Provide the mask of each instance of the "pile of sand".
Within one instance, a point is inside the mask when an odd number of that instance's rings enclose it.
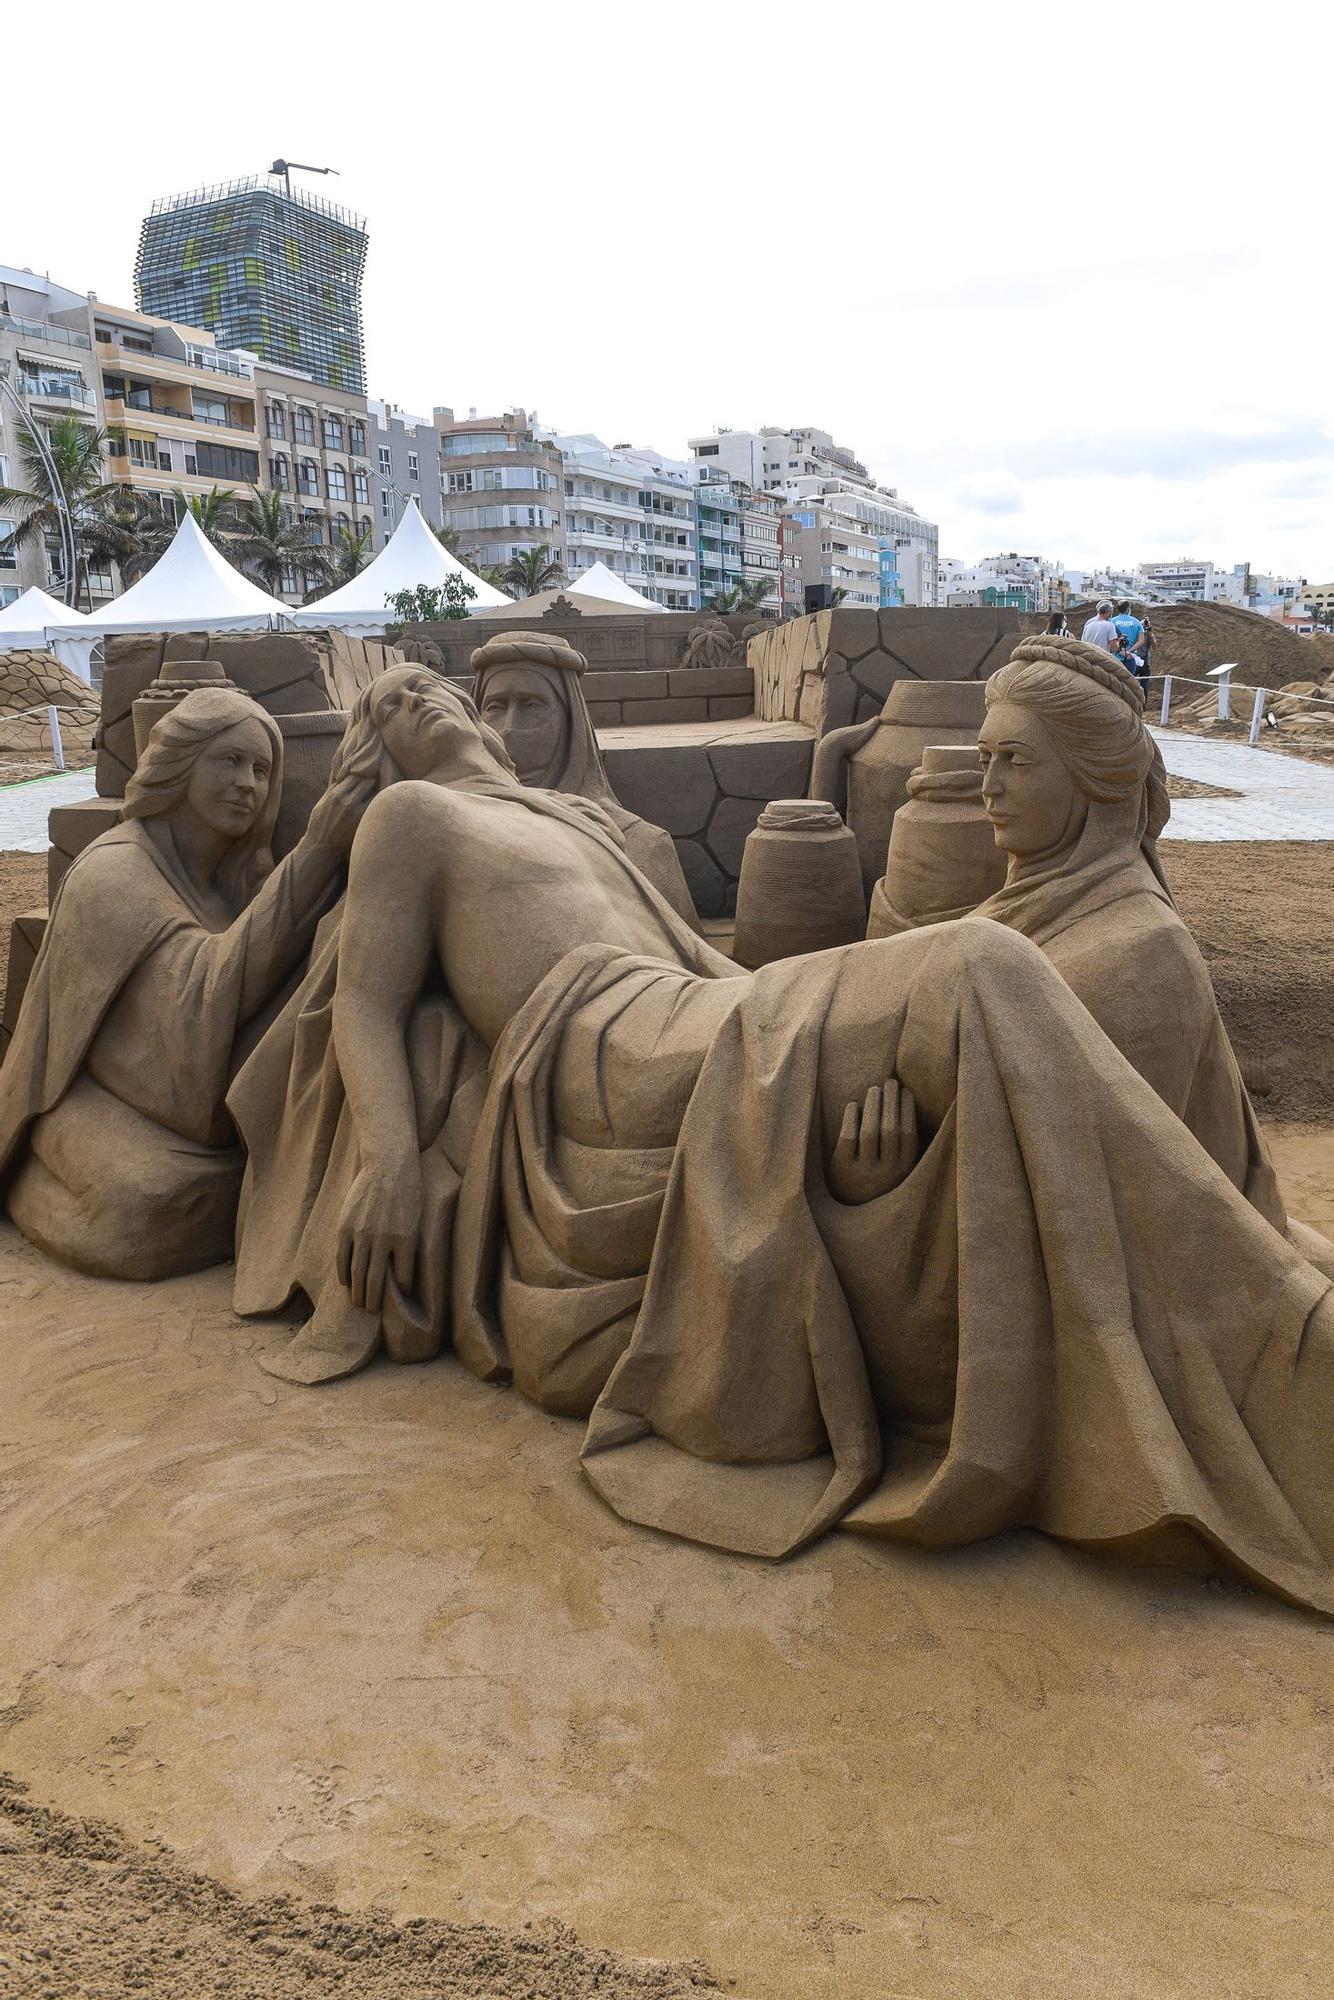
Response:
[[[569,1929],[552,1921],[511,1932],[493,1926],[422,1919],[399,1925],[376,1913],[354,1913],[281,1895],[247,1900],[215,1880],[189,1871],[166,1854],[135,1846],[105,1822],[76,1819],[30,1802],[24,1785],[0,1774],[0,1990],[43,2000],[120,2000],[125,1993],[237,2000],[310,2000],[364,1994],[382,2000],[671,2000],[720,1991],[703,1967],[631,1959],[581,1945]]]
[[[25,767],[34,757],[40,760],[37,768],[49,770],[51,748],[47,704],[54,704],[59,711],[59,723],[67,762],[86,762],[92,753],[93,734],[99,717],[100,702],[89,686],[45,650],[13,649],[0,652],[0,759],[0,782],[34,774]]]
[[[1254,687],[1279,688],[1289,681],[1313,677],[1312,642],[1287,630],[1279,622],[1247,609],[1215,602],[1151,606],[1149,611],[1157,643],[1152,656],[1153,672],[1201,680],[1223,662],[1237,662],[1234,683]],[[1077,633],[1096,607],[1083,603],[1067,612],[1070,629]],[[1314,669],[1318,678],[1327,670],[1323,661]]]

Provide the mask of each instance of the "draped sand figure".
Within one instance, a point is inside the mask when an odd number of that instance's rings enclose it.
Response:
[[[628,857],[678,912],[694,925],[697,916],[671,835],[625,809],[612,791],[580,682],[587,660],[562,638],[538,633],[500,633],[472,654],[474,701],[483,720],[502,738],[522,784],[584,797],[601,808],[620,832]]]
[[[0,1080],[0,1171],[8,1167],[7,1204],[11,1217],[33,1242],[64,1261],[98,1275],[145,1279],[202,1267],[229,1257],[243,1161],[222,1101],[234,1070],[268,1019],[267,1010],[305,955],[320,916],[332,904],[367,786],[352,781],[326,793],[294,853],[275,867],[268,847],[280,801],[283,738],[267,712],[239,692],[192,693],[155,727],[125,796],[124,823],[95,841],[73,862],[60,888]]]
[[[273,1028],[232,1091],[255,1169],[248,1235],[290,1125],[320,1125],[296,1247],[323,1250],[309,1282],[278,1257],[266,1280],[341,1295],[349,1318],[451,1338],[467,1366],[563,1412],[594,1409],[584,1451],[589,1477],[624,1516],[740,1550],[779,1555],[837,1523],[941,1545],[1028,1523],[1075,1541],[1152,1548],[1184,1523],[1272,1588],[1334,1610],[1334,1321],[1328,1284],[1248,1202],[1113,1044],[1031,941],[989,921],[956,922],[743,973],[708,950],[634,868],[594,812],[521,787],[495,757],[469,707],[437,682],[399,674],[379,683],[371,701],[382,744],[405,774],[369,807],[353,855],[332,999]],[[284,1064],[309,1032],[320,1062],[296,1065],[276,1122],[260,1115],[270,1046]]]
[[[1116,1046],[1185,1123],[1230,1179],[1276,1227],[1289,1228],[1277,1182],[1230,1044],[1202,955],[1175,907],[1155,845],[1171,811],[1161,758],[1143,720],[1143,697],[1137,678],[1104,652],[1073,639],[1045,636],[1024,641],[986,687],[987,717],[979,738],[984,766],[983,796],[998,844],[1010,857],[1006,881],[976,912],[1033,938]],[[1334,1246],[1300,1223],[1290,1229],[1301,1250],[1334,1276]]]

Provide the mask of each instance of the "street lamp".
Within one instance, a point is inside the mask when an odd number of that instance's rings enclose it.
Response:
[[[65,567],[65,605],[74,608],[77,598],[77,567],[74,529],[63,485],[41,424],[29,412],[10,380],[11,364],[7,359],[0,362],[0,392],[8,398],[38,452],[48,477],[61,531],[61,541]]]

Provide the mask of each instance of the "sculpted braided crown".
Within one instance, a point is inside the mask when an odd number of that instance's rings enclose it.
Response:
[[[559,635],[529,631],[501,632],[471,653],[470,662],[474,675],[494,666],[513,664],[543,665],[582,675],[587,665],[586,658]]]
[[[1010,664],[1045,662],[1064,667],[1093,681],[1120,697],[1137,714],[1142,714],[1145,705],[1142,690],[1137,677],[1106,652],[1072,637],[1042,635],[1023,640],[1011,654]]]

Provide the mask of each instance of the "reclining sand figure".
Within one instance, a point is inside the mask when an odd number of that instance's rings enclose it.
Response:
[[[1047,636],[1023,641],[986,686],[988,714],[979,739],[985,768],[984,797],[998,843],[1010,856],[1006,883],[975,911],[1033,938],[1115,1045],[1185,1123],[1238,1189],[1328,1275],[1334,1278],[1334,1245],[1301,1223],[1289,1223],[1270,1159],[1225,1030],[1204,960],[1175,906],[1156,846],[1171,809],[1161,757],[1143,721],[1143,694],[1135,676],[1101,650],[1072,639]]]
[[[625,808],[612,791],[581,684],[587,660],[561,637],[541,633],[515,632],[499,634],[472,654],[474,702],[483,720],[502,738],[522,784],[584,797],[602,808],[619,831],[629,858],[680,914],[696,925],[696,912],[671,835]]]
[[[263,1310],[309,1282],[272,1250],[315,1246],[315,1281],[378,1329],[389,1303],[428,1351],[448,1334],[468,1367],[570,1415],[593,1409],[583,1459],[592,1482],[624,1517],[743,1551],[778,1556],[838,1523],[931,1544],[961,1543],[1022,1523],[1080,1543],[1154,1550],[1184,1525],[1272,1589],[1334,1611],[1334,1318],[1328,1282],[1244,1199],[1171,1109],[1121,1055],[1030,939],[974,919],[742,973],[701,944],[588,813],[517,785],[464,703],[443,687],[397,677],[377,720],[386,746],[408,778],[372,802],[354,847],[333,1000],[259,1048],[232,1095],[256,1176],[238,1271],[238,1305],[253,1226]],[[269,1234],[262,1213],[286,1185],[303,1124],[321,1127],[286,1229]],[[295,1063],[287,1097],[265,1112],[266,1044],[285,1062],[310,1028],[319,1061]]]
[[[126,794],[123,824],[96,840],[74,861],[61,884],[0,1079],[0,1158],[10,1216],[30,1240],[63,1261],[96,1275],[149,1280],[229,1258],[243,1163],[223,1102],[230,1077],[259,1034],[342,884],[342,867],[370,787],[355,780],[330,788],[296,849],[275,867],[268,847],[281,799],[282,739],[269,714],[238,691],[193,692],[155,727]]]

